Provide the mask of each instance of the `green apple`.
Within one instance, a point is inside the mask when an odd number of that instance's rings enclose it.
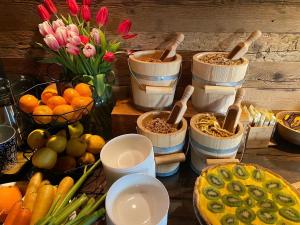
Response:
[[[32,158],[32,163],[35,167],[40,168],[47,169],[51,169],[55,166],[57,159],[57,153],[53,150],[50,148],[45,147],[40,149],[35,152]]]
[[[71,156],[75,157],[79,157],[84,154],[87,148],[87,144],[83,139],[79,138],[71,138],[67,143],[66,149],[66,153]]]
[[[66,137],[57,135],[52,135],[54,136],[51,136],[46,144],[46,147],[48,147],[52,149],[58,153],[62,153],[65,149],[67,144],[67,141]]]
[[[76,138],[80,137],[83,133],[84,129],[83,125],[79,122],[76,122],[76,123],[69,125],[68,124],[69,133],[71,138]]]

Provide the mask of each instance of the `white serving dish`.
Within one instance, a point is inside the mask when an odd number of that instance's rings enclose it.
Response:
[[[118,180],[112,185],[107,193],[105,204],[107,215],[106,217],[107,225],[167,225],[168,210],[170,202],[168,192],[162,183],[154,177],[144,174],[137,173],[124,176]]]
[[[101,151],[100,156],[103,166],[105,175],[106,175],[108,187],[115,181],[121,177],[128,174],[137,173],[144,173],[149,175],[155,177],[155,164],[154,157],[153,146],[150,140],[146,137],[142,135],[136,134],[124,134],[126,135],[119,136],[113,139],[106,144]]]

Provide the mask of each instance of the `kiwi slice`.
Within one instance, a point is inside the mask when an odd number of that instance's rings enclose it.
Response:
[[[233,169],[233,172],[234,174],[237,178],[245,180],[245,179],[249,178],[249,174],[247,170],[246,170],[244,166],[240,165],[235,165]]]
[[[265,209],[261,209],[257,211],[257,215],[259,219],[263,222],[267,224],[275,224],[276,220],[277,222],[277,217],[275,213]]]
[[[271,211],[272,212],[276,212],[278,209],[278,207],[274,201],[267,199],[260,201],[258,204],[259,207],[265,210]]]
[[[221,202],[217,201],[212,201],[208,202],[207,206],[208,210],[209,210],[214,213],[220,213],[224,212],[225,207],[224,206]]]
[[[299,211],[296,210],[296,209],[289,207],[283,207],[279,209],[279,214],[283,217],[291,221],[296,222],[300,222],[300,215]]]
[[[218,170],[220,175],[221,175],[223,179],[227,181],[231,181],[232,179],[232,174],[230,170],[224,167],[220,167],[222,168],[218,168],[220,169]]]
[[[242,199],[237,195],[231,194],[226,194],[222,196],[222,200],[225,205],[232,207],[240,207],[243,203]]]
[[[235,211],[236,216],[240,221],[244,223],[249,224],[254,220],[255,220],[256,216],[255,212],[251,209],[246,207],[239,207],[241,208],[237,208],[236,213]]]
[[[249,195],[257,201],[261,201],[267,198],[268,196],[266,192],[263,188],[253,185],[249,185],[248,187],[248,191]]]
[[[234,214],[225,214],[221,219],[221,224],[224,225],[237,225],[239,224],[238,220]]]
[[[280,191],[283,187],[282,183],[278,180],[269,180],[265,182],[264,185],[264,186],[268,191],[273,193],[274,192]]]
[[[279,192],[277,192],[273,194],[273,197],[272,195],[274,201],[283,206],[292,206],[296,204],[296,199],[294,197],[287,193]]]
[[[203,188],[202,192],[207,199],[212,200],[218,200],[221,196],[220,192],[216,189],[212,187],[207,187]]]
[[[263,171],[259,169],[258,170],[257,168],[253,170],[252,173],[252,177],[255,181],[260,182],[262,182],[264,180],[265,176]]]
[[[244,185],[239,181],[235,180],[236,181],[232,181],[227,184],[227,189],[234,194],[240,195],[244,195],[246,193],[246,189]]]
[[[256,204],[255,205],[255,200],[253,198],[249,197],[247,197],[244,201],[244,205],[247,207],[251,208],[255,206]]]
[[[223,188],[224,186],[224,182],[221,177],[215,174],[210,173],[210,174],[207,175],[206,178],[208,182],[208,183],[217,188]]]

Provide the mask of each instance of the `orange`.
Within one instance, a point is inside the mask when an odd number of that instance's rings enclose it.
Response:
[[[48,106],[52,109],[54,109],[56,106],[66,104],[66,102],[64,98],[60,96],[52,96],[52,97],[48,99],[47,103],[47,107]]]
[[[58,94],[57,88],[55,83],[53,84],[51,84],[47,86],[44,90],[41,95],[42,102],[45,104],[47,104],[48,99],[54,96],[57,96]]]
[[[73,88],[69,88],[65,89],[65,90],[63,94],[64,99],[65,99],[68,104],[71,104],[73,98],[76,97],[80,96],[78,92]]]
[[[53,111],[48,106],[44,105],[40,105],[35,108],[33,112],[33,116],[36,123],[41,124],[47,124],[51,122],[52,120]]]
[[[39,101],[38,100],[35,96],[28,94],[24,95],[19,99],[19,106],[21,109],[23,111],[27,113],[31,113],[35,110],[33,109],[39,105]]]
[[[22,196],[20,191],[18,187],[16,186],[1,186],[0,189],[0,200],[1,198],[0,205],[0,212],[5,213],[3,214],[8,214],[8,212],[14,204],[22,199]]]
[[[73,99],[71,103],[71,104],[75,110],[78,109],[82,108],[82,112],[85,114],[89,114],[87,113],[90,112],[93,106],[93,99],[90,97],[86,97],[81,96],[77,97],[73,98]]]
[[[57,115],[57,122],[64,122],[71,121],[74,115],[74,110],[72,106],[71,105],[63,104],[65,105],[60,105],[55,107],[53,110],[53,114],[56,115]]]
[[[91,97],[92,95],[92,91],[89,85],[84,83],[80,83],[75,86],[75,90],[82,96],[87,97]]]

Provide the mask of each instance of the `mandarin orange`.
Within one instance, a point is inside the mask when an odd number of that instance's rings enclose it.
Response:
[[[65,89],[65,90],[63,94],[64,99],[65,99],[68,104],[71,104],[73,98],[76,97],[80,96],[78,92],[73,88],[69,88]]]
[[[58,116],[56,118],[56,121],[61,123],[69,121],[71,121],[74,115],[74,110],[72,106],[71,105],[63,104],[64,105],[59,105],[54,108],[53,110],[53,114]]]
[[[92,96],[92,91],[90,87],[90,85],[84,83],[80,83],[75,86],[75,90],[81,95],[79,96],[90,97]]]
[[[35,108],[33,112],[33,117],[36,123],[41,124],[47,124],[51,122],[52,120],[52,118],[53,112],[51,108],[45,105],[40,105]]]
[[[19,106],[21,109],[23,111],[27,113],[31,113],[35,110],[33,109],[39,105],[39,101],[38,100],[35,96],[28,94],[24,95],[19,99]]]
[[[59,96],[52,96],[52,97],[48,99],[47,103],[47,107],[48,106],[52,109],[53,109],[57,106],[59,105],[63,105],[66,104],[66,101],[63,97]]]
[[[76,97],[72,100],[71,104],[75,110],[78,109],[82,108],[82,112],[85,114],[89,113],[91,110],[93,106],[93,99],[91,97],[87,97],[79,96],[80,97]]]
[[[47,104],[48,99],[54,96],[57,96],[58,94],[57,88],[55,83],[53,84],[51,84],[47,86],[44,90],[41,95],[41,99],[44,104]]]
[[[1,198],[0,205],[0,209],[1,215],[5,215],[6,216],[11,208],[16,202],[21,201],[22,197],[21,193],[18,187],[16,186],[0,186],[0,200]],[[1,219],[3,219],[2,217]]]

